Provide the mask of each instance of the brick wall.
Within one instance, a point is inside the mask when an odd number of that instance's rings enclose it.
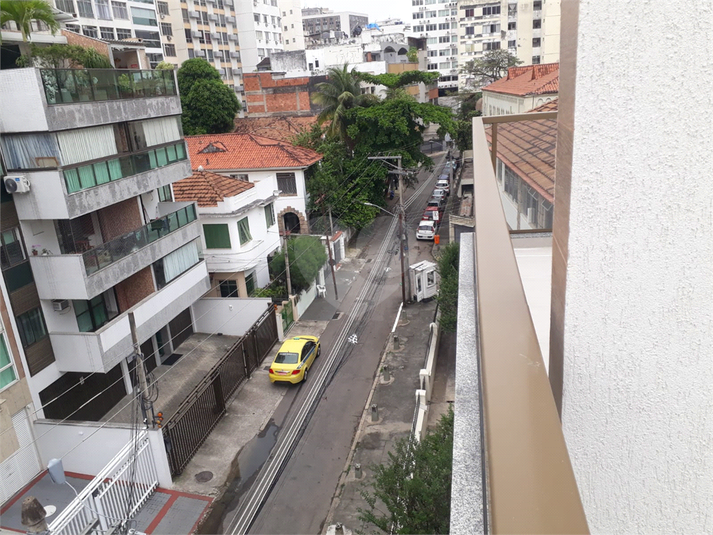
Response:
[[[314,78],[308,77],[288,78],[274,77],[273,73],[264,72],[260,73],[248,73],[244,75],[244,84],[246,95],[247,111],[250,116],[282,116],[286,114],[299,115],[314,115],[316,112],[312,103],[310,96],[314,89],[315,84],[326,79],[325,77]]]
[[[137,198],[130,198],[99,210],[97,213],[104,242],[110,241],[115,238],[136,230],[142,226],[142,220],[140,215],[139,206]]]
[[[120,314],[124,312],[154,292],[155,288],[150,265],[130,277],[122,281],[114,287],[116,294],[117,302]]]
[[[99,40],[76,33],[68,30],[62,29],[61,34],[67,38],[67,44],[72,45],[78,45],[87,48],[92,48],[111,61],[111,54],[109,45]]]

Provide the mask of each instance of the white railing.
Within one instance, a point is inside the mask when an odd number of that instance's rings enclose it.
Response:
[[[429,407],[431,399],[433,384],[433,377],[435,372],[437,357],[437,349],[440,336],[440,328],[438,324],[440,317],[440,310],[438,310],[434,322],[429,325],[430,332],[428,348],[423,368],[419,371],[419,389],[416,390],[416,406],[413,423],[413,435],[415,439],[419,441],[425,437],[427,430]]]
[[[105,533],[112,528],[133,517],[148,499],[158,486],[158,476],[149,442],[148,433],[143,430],[134,441],[130,441],[77,496],[57,517],[49,526],[49,531],[54,535],[76,535],[101,532]]]

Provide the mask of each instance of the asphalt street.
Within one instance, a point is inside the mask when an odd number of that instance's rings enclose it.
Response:
[[[357,239],[357,246],[361,251],[356,262],[344,262],[340,271],[340,286],[348,289],[336,311],[336,315],[322,335],[322,355],[316,362],[307,382],[298,386],[283,386],[288,390],[273,416],[273,421],[282,434],[294,433],[291,427],[300,427],[294,431],[295,438],[290,446],[284,436],[280,437],[254,486],[247,494],[233,516],[223,520],[222,531],[228,533],[242,533],[249,524],[249,534],[313,534],[321,532],[359,421],[371,388],[381,354],[401,301],[401,277],[398,253],[398,238],[393,218],[385,215],[378,218],[372,230]],[[415,228],[438,175],[443,171],[444,154],[435,155],[436,168],[431,172],[422,171],[417,188],[426,183],[422,191],[407,190],[405,197],[410,203],[407,213],[409,252],[409,263],[430,258],[431,243],[415,241]],[[263,503],[254,519],[242,511],[258,507],[256,503]]]

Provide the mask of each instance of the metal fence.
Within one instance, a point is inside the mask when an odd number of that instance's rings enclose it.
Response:
[[[158,475],[146,431],[142,431],[134,441],[130,441],[52,522],[49,526],[49,531],[54,535],[76,535],[99,532],[104,533],[132,518],[155,490],[158,485]],[[127,503],[132,507],[127,510]]]
[[[163,428],[164,440],[172,476],[179,475],[225,413],[227,400],[261,363],[277,340],[277,331],[276,316],[271,305],[244,336],[239,339],[217,363],[181,404],[175,414],[166,421]]]

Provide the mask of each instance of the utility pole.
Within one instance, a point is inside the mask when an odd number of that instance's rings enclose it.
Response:
[[[143,357],[138,340],[134,315],[132,311],[128,315],[132,340],[134,348],[135,358],[135,365],[141,397],[141,407],[145,423],[148,425],[149,420],[147,415],[151,414],[151,426],[155,426],[153,411],[153,404],[148,395],[148,387]]]
[[[283,238],[283,246],[285,258],[286,282],[287,282],[288,300],[292,294],[291,279],[290,273],[289,258],[289,253],[287,245],[287,234],[288,230],[283,232],[285,233],[280,236]]]
[[[333,258],[332,245],[333,227],[331,236],[327,234],[327,230],[325,225],[325,236],[327,243],[328,252],[329,258],[329,262],[334,288],[335,294],[335,298],[338,302],[338,292],[336,280],[335,269],[335,263]],[[331,226],[331,208],[329,209],[330,221]]]
[[[330,226],[330,231],[332,236],[334,236],[334,229],[332,215],[332,213],[331,206],[328,210]]]

